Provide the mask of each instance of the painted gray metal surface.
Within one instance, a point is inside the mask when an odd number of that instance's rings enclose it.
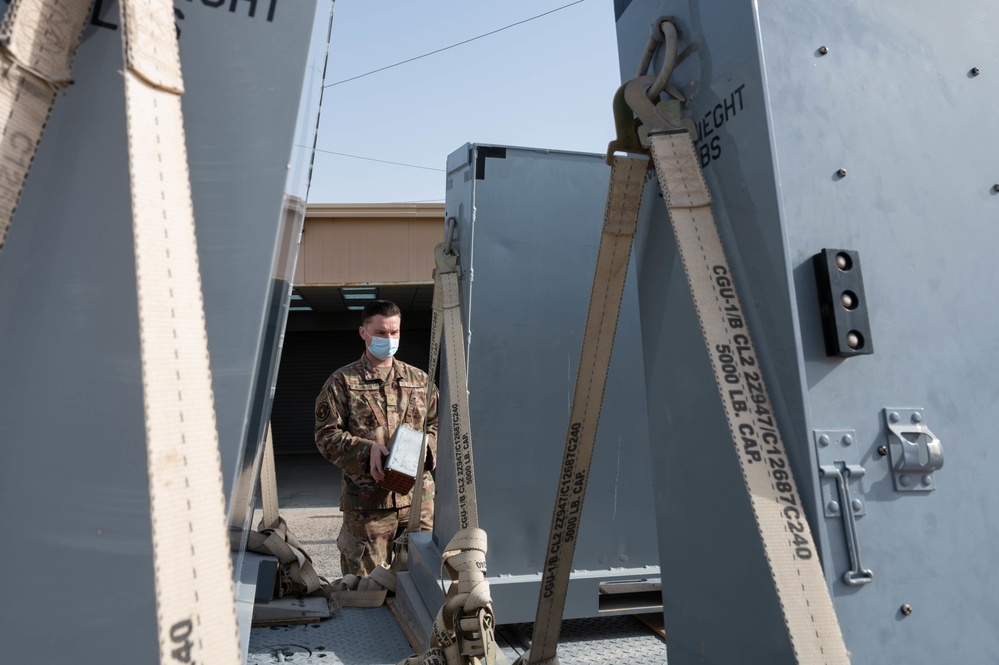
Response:
[[[999,99],[988,73],[998,70],[997,20],[987,2],[843,3],[732,0],[712,3],[617,2],[622,77],[632,78],[653,17],[675,15],[684,45],[692,41],[698,46],[673,79],[691,100],[687,110],[699,125],[698,147],[714,199],[713,208],[763,364],[848,648],[854,663],[995,662],[999,656],[999,640],[991,618],[999,609],[991,512],[999,497],[990,440],[999,388],[994,357],[997,235],[996,151],[999,146],[999,120],[989,111]],[[638,279],[648,394],[657,490],[666,625],[671,663],[794,663],[769,577],[662,201],[647,190],[637,247]],[[827,247],[859,251],[876,353],[845,359],[825,356],[811,256]],[[858,546],[874,582],[853,588],[841,579],[850,567],[842,517],[825,513],[815,434],[852,431],[864,478],[851,488],[864,503],[856,522]],[[932,492],[899,492],[892,481],[891,459],[877,452],[889,443],[885,408],[922,409],[925,423],[941,440],[946,464],[932,475]]]
[[[0,504],[18,513],[18,544],[0,553],[4,591],[0,619],[6,658],[42,663],[73,653],[76,662],[156,662],[157,640],[127,158],[118,5],[99,1],[76,58],[73,87],[57,102],[0,261]],[[236,546],[246,528],[263,426],[269,412],[279,339],[304,207],[332,3],[325,0],[293,3],[243,3],[214,7],[204,2],[179,2],[177,17],[186,90],[183,102],[225,489]]]
[[[460,255],[462,312],[466,332],[469,402],[480,524],[489,534],[488,568],[496,613],[501,623],[534,620],[550,524],[601,228],[609,171],[600,156],[476,145],[463,147],[449,157],[446,215],[458,219],[456,246]],[[628,278],[575,556],[567,617],[593,616],[599,612],[599,582],[654,577],[658,575],[651,475],[647,464],[648,440],[635,280]],[[453,464],[449,449],[442,444],[437,471],[438,496],[434,538],[442,549],[457,529]],[[442,403],[447,404],[452,388],[441,371]],[[442,418],[440,441],[449,441],[450,424]]]
[[[255,665],[275,663],[307,663],[319,665],[394,665],[414,653],[388,607],[383,605],[377,608],[344,608],[331,618],[315,624],[281,627],[267,627],[254,629],[250,642],[246,662]]]
[[[377,608],[344,608],[332,618],[315,624],[281,627],[254,628],[246,663],[261,665],[273,663],[292,663],[302,665],[395,665],[413,652],[388,606]],[[608,617],[600,619],[581,619],[566,621],[562,623],[559,661],[564,665],[666,665],[666,656],[662,639],[633,617]],[[531,624],[519,624],[500,628],[495,638],[499,649],[496,660],[497,665],[512,663],[530,644]]]
[[[564,621],[561,626],[557,661],[562,665],[591,664],[666,665],[667,659],[664,640],[632,615],[614,617],[588,618]],[[533,624],[519,624],[500,628],[497,641],[504,647],[504,653],[512,653],[518,656],[526,652],[530,645],[533,632]]]

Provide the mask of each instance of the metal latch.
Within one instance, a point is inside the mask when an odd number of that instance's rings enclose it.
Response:
[[[928,492],[935,490],[934,472],[942,468],[944,460],[941,441],[929,429],[924,423],[923,410],[918,408],[884,408],[884,417],[887,428],[888,450],[890,457],[895,490],[901,492]]]
[[[841,516],[851,567],[842,577],[845,584],[855,586],[866,584],[873,580],[872,570],[863,568],[856,525],[856,518],[865,514],[861,481],[867,471],[860,465],[859,452],[855,443],[855,432],[851,430],[817,430],[813,432],[818,459],[824,514],[827,518]]]

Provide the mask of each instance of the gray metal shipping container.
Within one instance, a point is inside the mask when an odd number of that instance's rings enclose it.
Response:
[[[16,520],[16,545],[0,550],[0,583],[4,589],[0,612],[5,658],[12,662],[158,662],[149,499],[123,91],[121,38],[117,2],[97,1],[73,69],[74,86],[58,98],[0,260],[0,503]],[[237,578],[242,571],[242,551],[260,459],[259,448],[268,415],[308,187],[332,9],[328,0],[285,3],[178,3],[175,13],[186,89],[183,105],[223,475]],[[253,587],[237,586],[243,643],[247,642]],[[246,571],[249,584],[255,583],[256,570]]]
[[[534,620],[594,269],[609,175],[603,156],[485,145],[468,145],[449,156],[446,213],[457,220],[456,250],[460,253],[462,314],[466,335],[469,402],[480,525],[489,533],[488,574],[497,618],[502,624]],[[658,610],[658,552],[654,519],[635,280],[628,278],[575,555],[565,616],[593,616],[627,611],[613,603],[614,597],[598,592],[602,582],[647,581],[651,590],[641,601],[647,611]],[[438,554],[458,529],[450,424],[445,418],[440,425],[435,532]],[[418,552],[413,577],[431,587],[439,573],[432,556]],[[442,404],[458,386],[447,384],[446,363],[441,372]]]
[[[676,16],[682,48],[695,43],[697,50],[679,66],[673,79],[690,101],[687,111],[699,128],[697,147],[714,200],[713,208],[759,353],[842,628],[854,664],[999,661],[999,584],[995,576],[994,506],[999,502],[999,488],[989,480],[999,469],[989,428],[998,414],[999,378],[995,356],[999,278],[992,264],[997,253],[999,119],[991,111],[999,100],[994,77],[999,68],[995,6],[980,0],[857,3],[720,1],[698,3],[617,1],[616,6],[623,79],[632,78],[654,17]],[[669,663],[794,663],[686,283],[662,202],[651,187],[646,196],[637,247],[638,285],[650,412]],[[873,354],[827,356],[813,256],[828,248],[856,251],[864,271],[859,293],[870,312],[867,343]],[[842,575],[851,568],[845,527],[831,479],[819,476],[819,466],[830,464],[829,451],[856,470],[848,484],[855,510],[856,546],[874,578],[868,585],[846,585]],[[922,425],[940,439],[944,466],[930,454],[931,440]]]

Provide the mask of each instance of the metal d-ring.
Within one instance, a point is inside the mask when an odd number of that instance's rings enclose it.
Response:
[[[658,101],[661,94],[668,86],[677,62],[677,54],[679,38],[675,24],[672,18],[663,18],[658,21],[657,26],[664,36],[663,45],[665,52],[664,61],[659,73],[654,82],[650,87],[647,94],[651,101]]]

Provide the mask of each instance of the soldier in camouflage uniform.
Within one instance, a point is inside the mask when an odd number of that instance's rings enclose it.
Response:
[[[383,464],[389,452],[387,445],[399,424],[422,432],[426,420],[428,447],[423,482],[420,529],[426,531],[432,530],[435,486],[431,474],[436,462],[437,411],[438,391],[432,383],[427,393],[428,378],[425,372],[394,358],[400,335],[401,314],[397,304],[377,299],[364,308],[359,333],[365,344],[365,352],[359,360],[336,371],[326,382],[316,400],[315,419],[315,436],[317,447],[324,457],[342,469],[340,509],[344,514],[343,526],[337,538],[343,574],[367,575],[378,565],[391,563],[394,540],[407,530],[414,490],[405,496],[380,487],[377,483],[384,479]]]

